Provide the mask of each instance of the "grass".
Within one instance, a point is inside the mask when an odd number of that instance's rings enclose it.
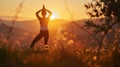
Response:
[[[114,46],[109,47],[105,49],[106,48],[101,49],[100,58],[100,60],[97,60],[97,55],[96,48],[99,48],[97,47],[90,47],[78,49],[72,48],[70,48],[69,45],[66,46],[65,46],[63,42],[61,43],[55,44],[58,46],[51,46],[48,53],[44,53],[27,50],[23,50],[23,51],[13,48],[12,48],[9,46],[4,46],[7,44],[5,44],[1,42],[0,43],[1,47],[2,46],[0,49],[0,67],[120,67],[120,50]],[[68,46],[68,47],[67,49],[65,48]]]
[[[112,45],[107,44],[107,46],[103,46],[100,50],[100,54],[99,55],[100,57],[98,61],[98,50],[97,52],[98,46],[77,47],[75,47],[75,45],[74,36],[69,35],[69,33],[65,33],[63,34],[57,33],[55,37],[54,39],[53,37],[53,42],[51,46],[48,48],[50,48],[48,52],[40,51],[38,47],[35,47],[36,51],[27,49],[26,45],[25,47],[21,49],[22,48],[14,48],[11,43],[9,43],[5,37],[0,37],[0,67],[120,67],[120,52],[119,39],[119,35],[116,34],[115,42],[114,40],[112,44]],[[79,43],[76,45],[80,45]]]

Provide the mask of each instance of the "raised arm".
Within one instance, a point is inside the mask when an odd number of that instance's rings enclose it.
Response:
[[[46,9],[46,10],[49,14],[48,18],[49,17],[52,15],[52,12]]]
[[[39,15],[39,14],[42,10],[42,9],[36,12],[36,14],[37,18],[41,18]]]

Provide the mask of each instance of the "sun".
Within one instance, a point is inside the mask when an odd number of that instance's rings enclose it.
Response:
[[[53,20],[59,17],[58,16],[56,13],[52,13],[52,15],[50,19],[51,20]]]
[[[52,20],[56,18],[55,14],[54,16],[53,14],[50,19]]]

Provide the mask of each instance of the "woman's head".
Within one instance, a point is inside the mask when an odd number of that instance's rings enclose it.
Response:
[[[45,6],[43,5],[42,12],[41,14],[44,18],[45,17],[47,13],[46,12]]]

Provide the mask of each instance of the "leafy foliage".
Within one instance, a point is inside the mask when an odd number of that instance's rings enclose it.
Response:
[[[115,24],[119,24],[120,22],[119,23],[120,17],[120,0],[95,0],[91,3],[85,4],[85,6],[87,9],[88,10],[87,13],[91,18],[90,20],[86,22],[86,26],[88,26],[96,28],[96,30],[98,33],[102,31],[107,32],[109,31],[107,30],[110,30]],[[105,19],[104,23],[100,25],[95,25],[97,24],[93,23],[92,19],[96,19],[94,18]]]
[[[102,37],[99,41],[98,55],[99,53],[100,55],[100,50],[102,46],[104,40],[106,36],[109,32],[111,29],[114,34],[116,33],[114,31],[119,28],[113,26],[118,25],[120,24],[120,0],[94,0],[90,3],[86,4],[85,5],[87,12],[87,13],[90,17],[90,20],[89,20],[85,22],[87,24],[85,26],[92,28],[94,28],[95,35],[96,34],[98,34],[102,33],[101,37]],[[102,20],[101,19],[103,20],[103,22],[99,23],[98,24],[93,21],[96,19]]]

